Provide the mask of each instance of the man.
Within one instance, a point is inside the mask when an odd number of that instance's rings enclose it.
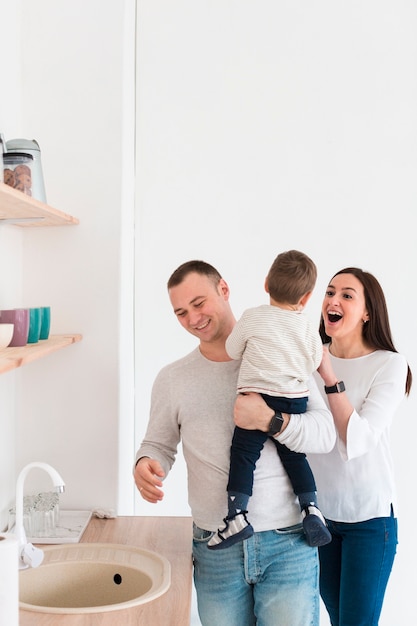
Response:
[[[162,482],[172,466],[180,438],[187,466],[189,497],[194,529],[193,551],[194,575],[200,619],[204,626],[319,626],[318,563],[317,549],[308,546],[304,538],[298,504],[273,442],[267,440],[256,468],[253,494],[248,507],[253,503],[252,522],[255,532],[252,537],[225,550],[210,551],[206,544],[222,522],[227,510],[225,495],[229,471],[230,449],[234,426],[233,413],[236,399],[235,420],[240,427],[266,431],[293,450],[307,452],[326,452],[333,448],[335,437],[332,418],[312,380],[307,412],[302,415],[276,416],[257,393],[236,397],[236,385],[240,362],[229,360],[224,344],[236,321],[230,306],[228,285],[215,268],[203,261],[190,261],[177,268],[168,281],[168,292],[174,312],[182,326],[199,340],[199,346],[186,356],[162,369],[153,385],[151,411],[147,432],[136,457],[135,482],[143,498],[151,503],[163,499]]]

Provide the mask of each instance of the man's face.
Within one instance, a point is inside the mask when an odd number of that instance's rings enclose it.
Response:
[[[183,282],[169,290],[169,296],[175,313],[181,325],[190,333],[199,338],[200,342],[212,342],[221,338],[225,339],[230,332],[233,319],[229,303],[229,289],[226,283],[222,278],[215,286],[213,280],[204,275],[193,272],[187,275]]]

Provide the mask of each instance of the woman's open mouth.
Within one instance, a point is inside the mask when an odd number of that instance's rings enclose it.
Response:
[[[327,315],[329,322],[334,323],[338,322],[343,317],[342,314],[339,313],[334,311],[329,311],[327,314]]]

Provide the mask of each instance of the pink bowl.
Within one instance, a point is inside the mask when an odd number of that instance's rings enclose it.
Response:
[[[0,321],[0,349],[3,349],[9,346],[13,336],[14,325],[9,323],[1,323]]]
[[[29,309],[15,309],[11,310],[0,310],[0,323],[10,323],[14,324],[14,330],[12,339],[8,347],[18,347],[25,346],[27,343],[29,328]]]

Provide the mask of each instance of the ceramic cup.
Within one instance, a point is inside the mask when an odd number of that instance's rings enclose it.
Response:
[[[13,337],[8,347],[18,347],[25,346],[27,343],[29,328],[29,309],[14,309],[10,310],[0,310],[0,323],[10,323],[14,324]]]
[[[45,340],[49,338],[50,327],[51,311],[50,306],[41,307],[41,326],[39,340]]]
[[[13,336],[14,324],[8,323],[0,323],[0,349],[2,349],[8,347],[11,341]]]
[[[28,334],[27,343],[36,343],[39,341],[41,328],[42,316],[42,309],[38,307],[39,308],[29,308],[29,329]]]

